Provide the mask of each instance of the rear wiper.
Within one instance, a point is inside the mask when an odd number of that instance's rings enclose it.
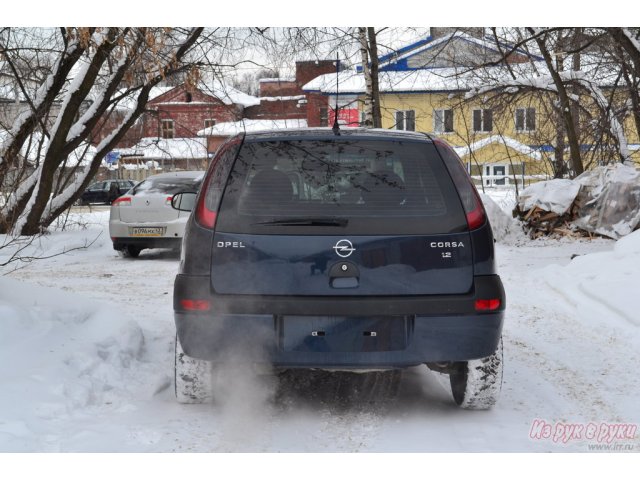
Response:
[[[344,218],[326,217],[315,217],[311,218],[283,218],[262,222],[258,222],[253,225],[283,226],[325,226],[346,227],[348,223],[348,219]]]

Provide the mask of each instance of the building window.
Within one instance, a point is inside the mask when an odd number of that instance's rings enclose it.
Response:
[[[493,130],[492,119],[492,109],[477,109],[473,111],[473,128],[474,132],[490,132]]]
[[[324,107],[320,108],[320,126],[323,127],[327,127],[328,125],[328,108]]]
[[[435,109],[434,112],[434,132],[439,133],[448,133],[453,132],[453,110],[449,109]]]
[[[174,121],[172,120],[162,120],[161,129],[161,134],[162,138],[174,138],[175,133],[174,128]]]
[[[536,112],[535,108],[516,108],[515,122],[516,132],[530,132],[535,131],[536,127],[536,120],[535,118]]]
[[[404,111],[396,111],[395,116],[395,128],[398,130],[402,130],[415,131],[415,110],[406,110]]]
[[[204,122],[204,128],[206,129],[215,126],[216,122],[216,120],[214,119],[205,119]]]

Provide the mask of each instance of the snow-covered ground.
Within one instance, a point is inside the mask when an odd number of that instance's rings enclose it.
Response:
[[[227,390],[221,402],[213,405],[180,405],[175,402],[172,383],[173,353],[172,285],[179,261],[174,253],[161,250],[144,251],[138,259],[121,258],[112,250],[107,228],[108,210],[97,208],[78,214],[85,227],[49,234],[24,250],[22,254],[49,258],[3,267],[0,285],[0,452],[237,452],[305,452],[592,451],[593,447],[640,451],[640,433],[628,429],[640,423],[640,378],[635,369],[640,363],[640,231],[618,241],[531,241],[513,229],[496,245],[500,271],[507,293],[507,316],[504,330],[505,368],[502,396],[496,408],[484,412],[462,411],[453,404],[445,378],[420,366],[403,372],[397,391],[380,384],[360,396],[345,397],[335,389],[335,380],[348,381],[347,377],[333,376],[332,381],[304,374],[280,378],[235,372],[227,377]],[[614,424],[628,425],[617,439],[555,438],[567,423],[609,429]],[[489,194],[508,212],[509,196]],[[0,248],[0,265],[13,248]],[[57,252],[87,245],[91,246],[54,257]],[[551,438],[543,438],[546,424]]]

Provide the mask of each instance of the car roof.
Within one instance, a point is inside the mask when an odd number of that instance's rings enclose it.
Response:
[[[432,144],[432,139],[425,133],[401,130],[341,127],[338,135],[335,134],[332,128],[305,128],[289,129],[267,130],[257,131],[244,134],[246,141],[266,141],[290,139],[294,138],[298,140],[309,139],[316,139],[335,140],[345,137],[375,140],[406,140],[427,142]]]
[[[149,179],[156,179],[185,178],[191,178],[195,179],[202,176],[207,172],[204,171],[176,171],[172,172],[167,172],[146,177]]]

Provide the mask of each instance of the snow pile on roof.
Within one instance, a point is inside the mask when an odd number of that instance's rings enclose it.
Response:
[[[143,157],[150,160],[155,159],[164,159],[207,158],[208,153],[207,150],[206,140],[201,138],[178,138],[168,139],[151,137],[147,137],[141,139],[137,144],[131,147],[115,150],[122,156],[130,156]]]
[[[145,162],[139,163],[130,163],[124,162],[120,165],[116,164],[114,169],[116,169],[120,166],[125,170],[129,171],[146,170],[150,170],[161,171],[162,169],[158,161],[150,160]]]
[[[283,119],[279,120],[267,119],[246,119],[236,122],[226,122],[220,123],[197,132],[199,137],[208,136],[231,136],[243,132],[252,132],[266,130],[276,130],[292,128],[307,128],[307,123],[306,119]]]
[[[503,66],[488,67],[481,71],[476,71],[468,67],[448,67],[421,69],[406,71],[385,71],[379,72],[379,87],[381,92],[424,92],[441,91],[445,92],[458,91],[464,91],[485,86],[489,77],[494,82],[513,80],[509,70]],[[365,80],[363,74],[355,71],[343,71],[338,74],[338,80],[335,74],[327,74],[317,77],[302,87],[304,91],[319,91],[325,93],[335,93],[337,81],[339,94],[358,93],[365,93]],[[539,65],[533,66],[529,63],[512,65],[510,69],[520,77],[535,77],[543,75],[541,71],[544,67]]]
[[[428,68],[405,71],[379,71],[379,92],[457,92],[473,90],[474,96],[502,85],[505,88],[527,88],[532,86],[554,90],[552,78],[544,62],[513,64],[507,68],[501,65],[475,70],[471,67],[446,67]],[[363,73],[351,70],[339,72],[337,80],[334,73],[322,75],[310,81],[302,87],[304,91],[313,91],[329,94],[335,94],[337,89],[339,94],[362,94],[367,90]],[[586,65],[579,71],[570,71],[565,74],[584,79],[595,79],[599,86],[609,86],[615,84],[617,72],[611,68],[605,69],[596,65]],[[517,78],[513,80],[512,72]]]
[[[293,96],[287,96],[265,97],[259,97],[260,102],[265,101],[273,102],[278,101],[288,101],[303,100],[307,97],[304,95],[297,95]]]
[[[460,157],[463,157],[490,144],[496,143],[500,143],[520,153],[528,156],[534,159],[539,160],[543,159],[541,153],[537,150],[512,138],[501,135],[494,135],[478,140],[467,146],[452,147]]]
[[[283,77],[281,78],[263,78],[259,79],[259,83],[263,83],[282,82],[295,82],[297,78],[293,77]]]
[[[196,87],[203,93],[214,97],[220,100],[227,105],[231,105],[235,104],[245,107],[255,106],[260,104],[260,100],[256,97],[245,93],[223,82],[219,78],[214,78],[211,80],[201,80]]]
[[[580,184],[572,180],[562,179],[555,179],[551,180],[535,183],[524,189],[519,196],[518,205],[521,211],[528,211],[535,207],[537,207],[545,211],[552,212],[562,215],[568,211],[576,197],[580,189]]]
[[[201,81],[197,86],[198,90],[207,95],[213,96],[227,105],[239,105],[243,107],[255,106],[260,104],[260,100],[256,97],[245,93],[235,88],[225,84],[216,78],[215,80],[209,82]],[[135,91],[120,100],[117,105],[117,109],[131,110],[135,108],[137,104],[137,91]],[[152,101],[180,86],[171,86],[163,85],[153,87],[150,92],[148,101]],[[178,103],[188,103],[186,102],[178,102],[168,101],[167,104]],[[198,102],[187,102],[195,104]],[[158,104],[163,104],[163,101]]]

